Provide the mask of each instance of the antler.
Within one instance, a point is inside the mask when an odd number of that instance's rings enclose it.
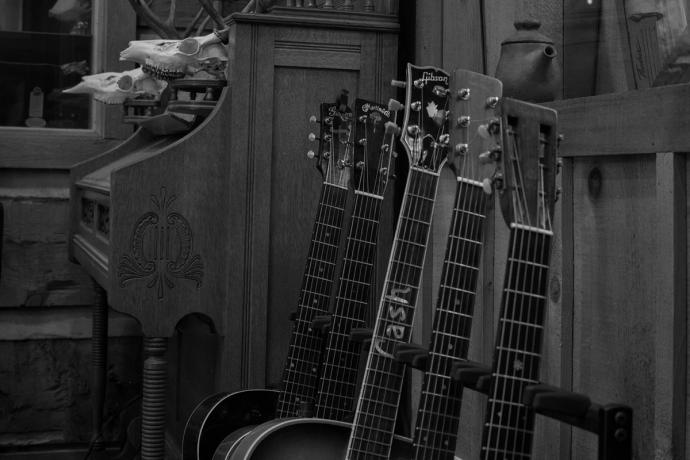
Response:
[[[210,0],[198,0],[204,10],[208,13],[209,17],[214,21],[219,29],[225,28],[225,23],[222,16],[213,6]]]
[[[171,0],[170,8],[168,17],[165,21],[159,18],[150,8],[146,0],[128,0],[137,15],[141,16],[161,38],[172,38],[177,39],[181,38],[174,25],[174,19],[176,7],[176,0]]]

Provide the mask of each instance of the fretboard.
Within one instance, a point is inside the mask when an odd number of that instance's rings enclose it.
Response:
[[[334,309],[330,331],[326,340],[325,355],[322,366],[319,389],[317,393],[316,417],[344,421],[352,416],[357,389],[357,378],[362,345],[350,342],[349,335],[352,327],[365,327],[371,296],[371,287],[375,266],[382,197],[375,195],[355,193],[354,205]]]
[[[531,455],[534,421],[534,412],[522,404],[522,394],[525,387],[538,382],[545,315],[551,238],[553,233],[512,223],[510,231],[509,251],[493,362],[492,377],[483,435],[481,459],[529,459]]]
[[[363,381],[347,451],[346,459],[388,459],[391,448],[404,374],[405,366],[395,360],[393,354],[397,343],[409,343],[411,331],[427,246],[438,183],[438,174],[411,167],[409,174],[383,289]]]
[[[441,276],[441,280],[434,317],[427,373],[425,372],[413,440],[415,459],[453,459],[457,438],[462,396],[462,387],[450,378],[452,364],[458,360],[466,360],[469,346],[473,312],[482,252],[486,206],[486,196],[480,183],[461,180],[458,185]]]
[[[334,279],[348,189],[323,183],[304,274],[283,376],[283,386],[279,399],[276,414],[278,418],[297,416],[301,408],[307,405],[313,405],[322,351],[322,336],[311,326],[314,316],[327,313]]]

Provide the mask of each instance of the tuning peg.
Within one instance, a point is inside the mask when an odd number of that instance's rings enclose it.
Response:
[[[556,173],[559,174],[560,174],[561,171],[563,166],[563,160],[560,158],[558,158],[556,164]]]
[[[465,115],[457,118],[457,123],[459,127],[463,127],[464,128],[468,126],[469,126],[471,118],[470,116]]]
[[[562,190],[560,187],[556,189],[555,193],[554,202],[557,202],[559,199],[562,192]]]
[[[415,111],[420,111],[422,107],[422,103],[419,101],[415,101],[410,104],[410,108]]]
[[[389,121],[385,123],[385,134],[390,135],[392,134],[397,135],[401,132],[400,128],[393,122]]]
[[[400,102],[396,100],[391,98],[388,103],[388,110],[393,111],[398,111],[403,109],[405,107]]]
[[[460,154],[466,154],[468,150],[468,144],[466,143],[459,143],[455,145],[454,149],[455,153]]]
[[[563,134],[558,134],[557,139],[557,147],[560,147],[561,142],[564,141],[565,137]]]
[[[482,138],[486,140],[490,139],[491,137],[488,124],[482,124],[478,126],[477,131],[478,135]]]
[[[499,98],[495,96],[491,96],[493,97],[488,97],[486,101],[486,106],[489,108],[495,108],[497,105],[499,101]]]
[[[485,178],[482,182],[482,187],[483,191],[488,195],[491,195],[493,192],[493,181],[489,178]]]
[[[446,133],[439,136],[439,143],[444,146],[446,146],[449,144],[450,138],[449,134]]]
[[[308,159],[314,159],[315,157],[316,156],[314,151],[312,150],[308,150],[306,154]]]
[[[438,85],[436,85],[432,90],[432,91],[436,96],[441,97],[445,97],[450,91],[450,90],[442,86]]]
[[[413,82],[413,84],[414,86],[419,89],[423,88],[425,85],[425,80],[421,79],[418,79]]]
[[[470,96],[470,89],[468,88],[462,88],[457,91],[457,98],[461,100],[468,100]]]
[[[391,86],[395,87],[404,88],[406,87],[406,83],[405,81],[397,80],[391,80]]]
[[[367,145],[367,141],[366,138],[361,138],[363,139],[359,139],[357,143],[362,146],[363,146]]]
[[[479,155],[479,159],[480,163],[485,164],[496,162],[500,159],[501,151],[501,147],[497,146],[492,149],[484,152]]]
[[[308,139],[310,142],[314,142],[316,140],[321,140],[313,133],[309,133],[308,138]]]
[[[418,136],[421,131],[419,126],[417,125],[411,125],[407,127],[408,134],[412,135],[413,136]]]
[[[356,168],[361,170],[362,169],[364,168],[365,164],[365,162],[363,161],[358,161],[356,164]]]
[[[359,122],[364,123],[367,121],[368,117],[367,115],[363,115],[358,118],[358,120]]]
[[[315,115],[311,115],[309,118],[309,122],[312,123],[318,123],[320,122]]]
[[[337,161],[337,165],[339,169],[343,169],[347,167],[352,167],[353,165],[352,163],[346,160],[342,159],[341,159]]]

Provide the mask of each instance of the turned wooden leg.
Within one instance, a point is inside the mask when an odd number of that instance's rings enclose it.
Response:
[[[165,353],[167,346],[167,338],[144,338],[144,353],[145,359],[143,369],[142,429],[141,444],[141,460],[164,460],[165,454],[165,426],[166,406],[167,364]]]
[[[96,284],[95,288],[97,299],[93,309],[92,319],[92,417],[93,433],[91,447],[91,456],[100,457],[105,456],[105,443],[103,435],[103,417],[105,400],[107,355],[108,321],[108,314],[107,295],[104,289]]]

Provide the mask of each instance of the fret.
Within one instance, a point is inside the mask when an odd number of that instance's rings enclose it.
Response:
[[[472,239],[460,236],[453,235],[449,235],[449,239],[457,240],[460,241],[481,246],[484,243],[481,241]]]
[[[548,271],[550,267],[547,265],[537,262],[526,260],[516,259],[518,258],[513,257],[509,257],[507,262],[512,262],[518,264],[525,264],[534,266],[538,268],[543,269]]]
[[[521,377],[516,375],[500,373],[497,372],[492,374],[493,377],[499,377],[504,379],[508,379],[527,383],[539,383],[537,379]]]
[[[344,264],[361,266],[370,267],[374,267],[374,264],[370,262],[365,261],[350,257],[345,257],[343,258]]]
[[[509,289],[507,288],[503,291],[509,294],[513,294],[521,296],[525,296],[541,300],[546,300],[546,297],[542,295],[528,292],[521,291],[514,289]]]
[[[406,219],[402,216],[399,221],[405,220],[409,220],[405,225],[400,227],[399,235],[396,239],[396,242],[403,243],[411,243],[416,245],[420,245],[426,248],[430,224],[425,222],[420,222]]]
[[[460,288],[455,286],[451,286],[446,284],[441,284],[439,288],[450,291],[458,292],[470,295],[471,296],[475,296],[475,292]]]
[[[468,244],[466,240],[462,240],[459,244],[452,241],[447,242],[446,254],[444,258],[444,263],[448,262],[448,263],[460,265],[477,270],[481,261],[482,251],[482,246],[478,244]]]
[[[355,190],[355,195],[357,195],[370,198],[376,200],[383,200],[383,196],[370,193],[358,190]]]
[[[499,319],[499,321],[516,325],[524,327],[531,327],[540,329],[544,329],[543,325],[531,323],[503,317]]]

